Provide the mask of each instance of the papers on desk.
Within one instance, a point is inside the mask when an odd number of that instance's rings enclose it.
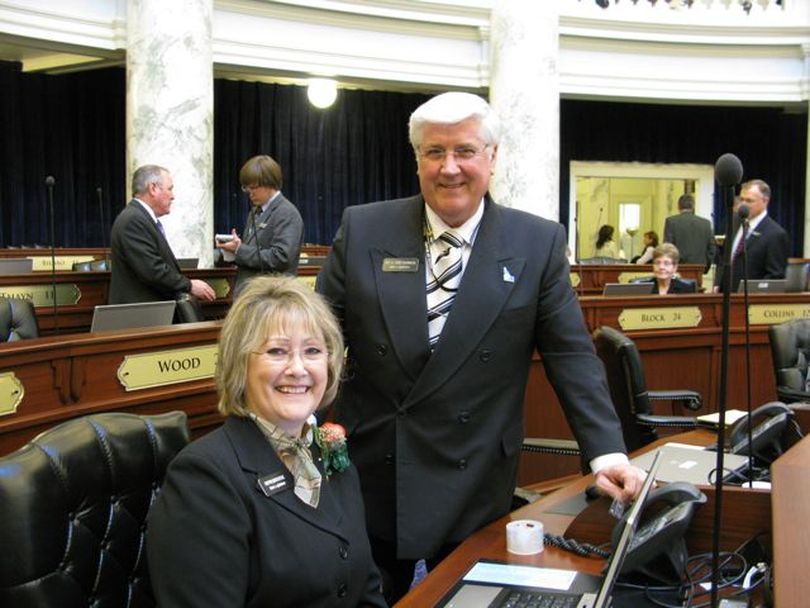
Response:
[[[714,412],[716,413],[707,414],[696,417],[697,422],[702,425],[717,429],[719,425],[719,412]],[[747,415],[747,412],[735,409],[725,411],[725,423],[726,427],[730,427],[736,422]]]
[[[544,588],[565,591],[570,589],[576,575],[577,571],[500,563],[484,562],[477,562],[464,577],[463,581],[472,582],[491,583],[503,585]]]

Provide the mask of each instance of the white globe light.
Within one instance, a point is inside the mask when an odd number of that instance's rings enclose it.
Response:
[[[309,80],[307,95],[311,104],[321,109],[330,107],[336,99],[337,95],[337,83],[332,79],[314,78]]]

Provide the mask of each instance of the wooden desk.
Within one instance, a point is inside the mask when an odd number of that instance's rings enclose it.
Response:
[[[435,605],[477,560],[484,559],[498,560],[510,563],[575,570],[595,574],[599,572],[604,560],[581,557],[547,545],[541,554],[526,556],[513,555],[506,551],[505,527],[508,522],[520,519],[534,519],[542,522],[546,532],[563,535],[582,541],[600,543],[607,541],[615,521],[608,513],[610,501],[601,497],[578,515],[566,514],[572,500],[582,496],[587,486],[593,482],[591,475],[580,478],[565,487],[490,524],[474,534],[444,560],[423,581],[396,604],[397,608],[422,608]],[[770,530],[770,493],[766,491],[730,488],[723,496],[724,521],[721,549],[735,549],[744,540],[759,532]],[[703,485],[700,489],[708,496],[709,502],[697,510],[686,539],[691,554],[703,551],[711,541],[711,521],[713,514],[713,489]],[[706,445],[714,440],[714,434],[704,429],[676,436],[678,441],[700,445]],[[652,449],[665,440],[661,440],[639,452]]]

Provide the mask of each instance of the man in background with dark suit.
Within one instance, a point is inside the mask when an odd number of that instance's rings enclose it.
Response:
[[[753,279],[780,279],[785,277],[788,256],[790,244],[787,232],[766,213],[771,195],[771,189],[767,183],[759,179],[755,179],[743,183],[740,190],[740,205],[747,205],[749,209],[747,233],[745,244],[747,275],[745,273],[742,242],[743,231],[741,226],[737,228],[732,245],[732,267],[731,291],[735,293],[742,278]],[[722,272],[717,281],[717,286],[722,287]]]
[[[346,430],[350,454],[360,473],[374,558],[386,575],[387,599],[392,603],[409,589],[415,561],[425,557],[430,568],[473,532],[510,510],[523,434],[523,402],[532,351],[537,349],[584,455],[604,492],[627,500],[637,493],[644,473],[628,464],[620,425],[607,390],[604,369],[596,354],[569,278],[565,231],[560,224],[496,204],[487,193],[498,150],[499,122],[486,101],[468,93],[444,93],[423,104],[410,117],[410,140],[416,155],[421,194],[408,198],[348,207],[316,286],[331,302],[343,326],[347,344],[347,376],[334,413]]]
[[[280,165],[269,155],[257,155],[248,160],[240,170],[240,184],[249,197],[252,207],[241,239],[233,228],[230,241],[216,243],[225,254],[230,254],[238,269],[234,292],[238,294],[246,281],[256,275],[264,273],[282,273],[296,276],[304,233],[304,223],[298,210],[282,193],[282,171]]]
[[[117,216],[111,229],[111,275],[109,303],[114,304],[169,300],[174,300],[183,294],[190,293],[200,299],[209,301],[215,298],[214,290],[204,281],[188,278],[181,274],[177,261],[165,237],[159,218],[169,213],[174,198],[172,177],[167,169],[156,165],[146,165],[137,169],[133,175],[132,184],[133,199]]]
[[[708,219],[695,215],[695,199],[689,194],[684,194],[679,198],[678,203],[679,214],[666,218],[664,228],[664,241],[674,244],[680,253],[680,263],[685,264],[702,264],[706,273],[714,262],[716,247],[712,225]]]

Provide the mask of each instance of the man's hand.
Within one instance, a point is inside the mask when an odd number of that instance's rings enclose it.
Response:
[[[636,497],[641,488],[646,477],[646,472],[639,468],[629,464],[616,464],[604,468],[595,474],[595,484],[601,493],[606,494],[625,503],[629,502]]]
[[[204,281],[196,279],[191,279],[191,294],[197,297],[198,299],[206,301],[212,301],[215,299],[216,295],[214,291],[209,284]]]

